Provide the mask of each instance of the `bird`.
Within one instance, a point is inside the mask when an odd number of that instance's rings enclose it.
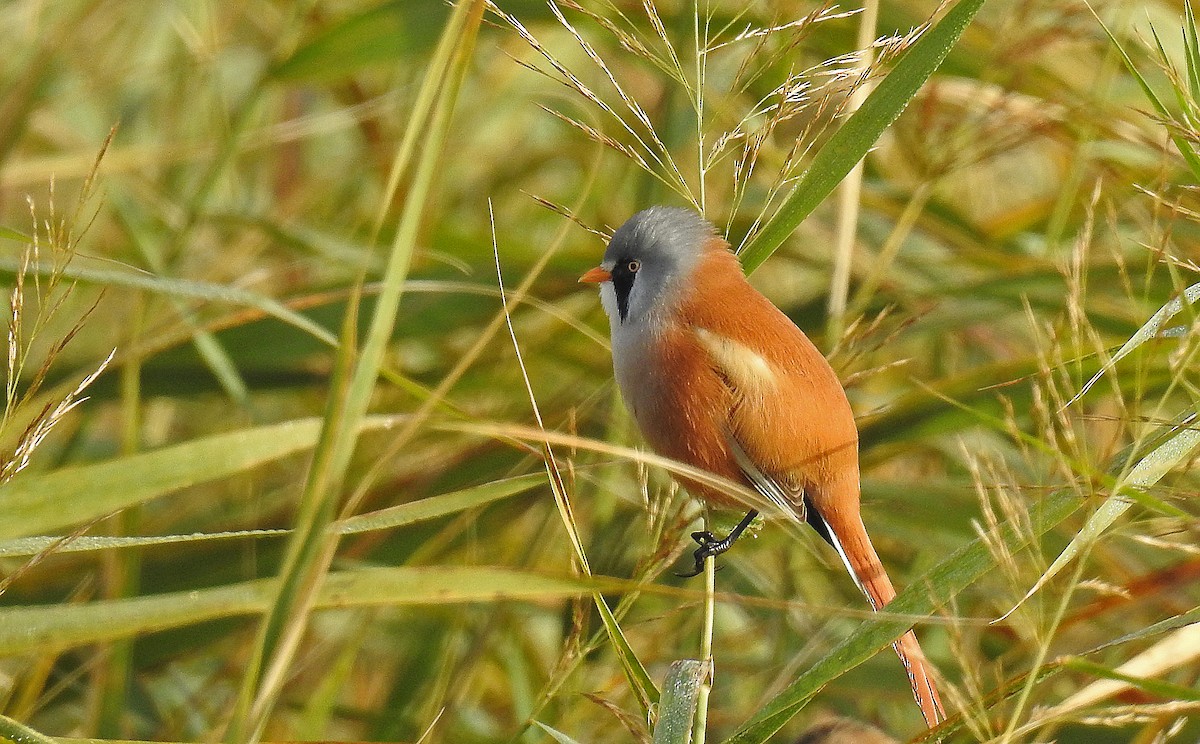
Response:
[[[866,723],[843,717],[828,716],[814,723],[800,735],[794,744],[898,744],[897,740],[876,727]]]
[[[808,337],[767,298],[750,285],[731,246],[701,214],[687,207],[653,206],[635,214],[613,233],[600,265],[584,273],[578,281],[598,285],[601,303],[609,320],[614,375],[622,397],[649,446],[659,454],[754,489],[777,508],[807,523],[834,549],[875,612],[883,609],[897,594],[861,520],[857,430],[851,405],[834,370]],[[946,718],[931,668],[912,629],[892,644],[908,674],[915,699],[929,727]],[[695,574],[702,570],[706,558],[724,553],[759,514],[752,509],[724,539],[705,531],[695,533]],[[689,493],[716,508],[742,508],[736,498],[710,483],[679,478]]]

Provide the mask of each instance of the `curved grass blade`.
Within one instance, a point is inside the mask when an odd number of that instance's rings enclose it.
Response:
[[[565,734],[549,726],[538,721],[533,723],[543,730],[559,744],[580,744],[576,740]]]
[[[1101,702],[1133,688],[1177,702],[1200,700],[1200,696],[1195,691],[1154,678],[1181,667],[1189,667],[1200,655],[1200,624],[1193,624],[1177,630],[1115,669],[1077,659],[1069,659],[1059,663],[1062,667],[1078,669],[1101,677],[1053,707],[1039,711],[1029,722],[1015,729],[1014,733],[1021,737],[1049,723]]]
[[[262,614],[272,603],[274,579],[262,579],[225,586],[82,604],[0,608],[0,656],[54,651],[226,618]],[[584,595],[597,589],[599,582],[575,577],[558,577],[510,569],[484,566],[422,566],[412,567],[369,568],[330,573],[316,597],[315,608],[324,609],[386,606],[449,605],[478,602],[559,600]]]
[[[615,616],[602,595],[596,591],[593,599],[630,686],[643,710],[648,715],[653,705],[659,703],[660,693],[626,638]],[[580,537],[569,497],[549,439],[543,438],[541,442],[543,462],[556,505],[573,548],[578,566],[585,575],[590,576],[592,572]],[[493,250],[504,317],[522,375],[525,387],[539,429],[545,437],[544,424],[512,322],[504,286],[498,247],[493,232]]]
[[[57,740],[41,733],[9,717],[0,715],[0,739],[22,744],[56,744]]]
[[[799,183],[758,235],[749,242],[740,254],[747,275],[751,273],[777,249],[865,155],[886,128],[897,118],[924,83],[940,65],[982,5],[984,0],[960,0],[939,23],[926,31],[901,58],[860,107],[830,138],[814,157]]]
[[[299,48],[288,58],[270,70],[269,77],[281,81],[327,82],[344,78],[363,69],[383,65],[394,65],[403,58],[419,56],[436,41],[438,28],[445,22],[446,10],[440,4],[422,5],[404,1],[385,3],[342,21]]]
[[[184,279],[162,277],[150,273],[93,268],[80,266],[82,259],[78,258],[63,268],[36,264],[27,267],[29,272],[48,277],[57,273],[75,281],[105,287],[110,286],[141,290],[178,299],[191,299],[253,308],[308,333],[329,346],[337,346],[337,339],[330,331],[303,315],[291,310],[274,299],[235,287]],[[11,274],[21,269],[19,258],[0,256],[0,272]]]
[[[1143,344],[1161,335],[1166,322],[1184,309],[1184,301],[1190,306],[1200,300],[1200,282],[1186,288],[1183,293],[1163,306],[1124,343],[1112,356],[1067,403],[1068,406],[1077,401],[1093,387],[1095,383],[1119,361]]]
[[[92,464],[62,469],[44,474],[21,475],[0,488],[0,509],[6,517],[0,521],[0,539],[40,534],[93,520],[180,489],[247,471],[264,463],[311,448],[315,445],[321,424],[319,419],[307,418],[197,439],[153,451]],[[396,424],[396,417],[374,416],[362,421],[361,431],[384,428]]]
[[[1136,502],[1130,496],[1155,484],[1172,469],[1188,459],[1200,444],[1200,430],[1195,427],[1196,416],[1191,416],[1175,427],[1171,437],[1140,460],[1118,484],[1108,498],[1088,519],[1084,525],[1021,600],[998,620],[1003,620],[1038,591],[1063,568],[1088,547],[1123,514]]]
[[[7,239],[27,244],[32,243],[32,238],[25,234],[7,227],[0,226],[0,238]]]
[[[1143,76],[1130,56],[1092,6],[1087,6],[1121,57],[1127,69],[1137,82],[1139,86],[1158,114],[1168,121],[1172,121],[1176,118],[1155,92],[1147,79]],[[1191,171],[1193,177],[1200,178],[1200,156],[1195,147],[1194,143],[1181,134],[1175,127],[1167,127],[1168,134]]]
[[[82,536],[71,539],[60,537],[29,537],[0,541],[0,557],[28,557],[51,551],[56,553],[83,552],[129,548],[137,548],[181,543],[188,544],[210,541],[249,538],[276,537],[288,534],[288,530],[244,530],[209,533],[182,534],[140,537]]]
[[[426,120],[410,121],[421,133],[421,147],[386,263],[383,280],[364,341],[357,357],[349,355],[357,330],[349,314],[344,328],[345,348],[339,362],[340,371],[330,392],[325,419],[299,504],[296,523],[276,585],[275,599],[260,627],[250,661],[245,670],[226,742],[257,741],[276,703],[307,624],[308,615],[333,558],[338,535],[328,533],[355,447],[360,425],[366,414],[395,324],[401,298],[416,246],[419,228],[426,209],[451,126],[452,113],[473,56],[474,45],[485,7],[483,0],[465,0],[455,6],[445,26],[443,40],[453,43],[454,51],[444,66],[429,68],[421,87],[437,89],[437,99]]]
[[[1132,687],[1163,698],[1200,702],[1200,690],[1144,676],[1136,676],[1125,671],[1089,661],[1080,657],[1069,657],[1061,661],[1063,667],[1123,684],[1109,687],[1111,695],[1126,687]],[[1196,631],[1200,629],[1200,625],[1193,625],[1188,628],[1192,638],[1173,636],[1165,647],[1157,646],[1152,649],[1160,659],[1168,658],[1172,660],[1172,667],[1191,663],[1198,649]],[[1102,697],[1103,690],[1090,690],[1086,689],[1079,693],[1089,693],[1087,698],[1096,699]],[[1165,664],[1152,670],[1159,673],[1169,668]],[[1143,657],[1140,655],[1129,663]]]
[[[486,483],[451,493],[438,495],[360,515],[340,520],[332,527],[338,534],[352,534],[382,529],[388,529],[439,517],[480,506],[527,491],[545,482],[545,475],[537,473]]]

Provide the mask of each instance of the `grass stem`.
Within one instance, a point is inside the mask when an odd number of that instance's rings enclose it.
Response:
[[[701,640],[700,656],[707,669],[704,679],[698,690],[695,723],[692,740],[694,744],[704,744],[706,737],[707,717],[710,694],[715,674],[715,667],[713,659],[713,640],[715,605],[715,558],[711,555],[705,559],[704,574],[705,580],[704,613]]]

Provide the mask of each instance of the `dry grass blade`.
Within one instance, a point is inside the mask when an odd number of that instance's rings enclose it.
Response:
[[[1200,656],[1200,622],[1178,629],[1165,638],[1120,666],[1114,671],[1120,675],[1133,678],[1154,678],[1174,669],[1194,663]],[[1058,704],[1035,714],[1027,724],[1016,730],[1016,735],[1024,736],[1050,723],[1076,714],[1081,710],[1115,696],[1133,686],[1132,682],[1115,679],[1102,679],[1094,682],[1068,697]]]
[[[638,129],[565,65],[515,17],[490,4],[490,9],[515,31],[536,52],[548,63],[560,81],[596,107],[637,143],[639,156],[635,159],[644,170],[665,185],[696,204],[686,180],[671,156],[670,151],[659,137],[652,122],[637,100],[624,90],[607,64],[566,18],[555,3],[551,2],[550,7],[557,20],[576,40],[593,64],[601,71],[623,105],[633,116]],[[644,157],[650,157],[656,167],[651,167]]]
[[[612,229],[596,229],[586,223],[567,207],[532,193],[522,192],[539,204],[552,212],[561,216],[593,235],[606,242],[611,239]]]
[[[540,106],[543,110],[581,132],[589,139],[613,150],[635,162],[640,167],[649,172],[654,171],[638,152],[604,134],[595,128],[545,106]]]
[[[86,390],[106,369],[116,352],[114,349],[95,370],[83,378],[78,385],[52,408],[48,406],[36,415],[20,437],[12,456],[6,457],[0,469],[0,485],[8,481],[27,466],[33,453],[42,443],[58,422],[77,406],[88,399],[82,396]]]

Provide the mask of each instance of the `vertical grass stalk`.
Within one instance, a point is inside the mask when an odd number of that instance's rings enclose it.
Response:
[[[844,330],[851,271],[863,177],[864,161],[860,159],[838,188],[836,238],[828,305],[828,320],[826,334],[826,346],[831,347],[837,343]],[[873,59],[871,44],[874,39],[878,14],[878,0],[866,0],[858,28],[857,41],[860,56],[857,63],[858,83],[852,92],[848,104],[848,112],[852,113],[860,108],[870,92],[872,87],[868,79]]]
[[[419,226],[432,186],[439,158],[449,132],[450,116],[469,62],[485,5],[484,0],[465,0],[456,5],[444,33],[456,37],[456,53],[443,68],[430,68],[424,84],[439,91],[428,121],[411,121],[409,127],[424,134],[421,152],[384,271],[383,284],[362,349],[355,358],[352,344],[342,343],[339,367],[346,371],[344,395],[338,380],[334,383],[323,426],[298,511],[297,521],[279,577],[279,593],[261,626],[252,660],[247,670],[227,739],[232,742],[257,741],[276,701],[307,624],[307,617],[337,545],[337,536],[328,532],[356,443],[359,425],[366,413],[391,335],[414,249]],[[348,316],[342,339],[354,336],[354,319]]]
[[[694,744],[705,744],[708,706],[710,694],[715,675],[715,666],[712,647],[715,609],[715,558],[709,555],[705,560],[705,583],[704,614],[700,653],[701,660],[707,667],[705,677],[698,690],[695,721],[692,740]]]
[[[108,738],[123,737],[122,725],[133,668],[133,639],[125,639],[109,645],[101,670],[100,698],[96,728],[100,736]],[[121,455],[134,455],[140,448],[143,413],[141,385],[142,359],[135,353],[120,367],[120,394],[122,414]],[[139,592],[142,558],[140,549],[106,552],[103,564],[107,579],[106,593],[109,599],[138,596]],[[143,510],[139,505],[120,512],[111,531],[120,537],[139,534]],[[128,343],[130,348],[136,348],[143,326],[145,302],[144,295],[138,295],[131,316]]]

